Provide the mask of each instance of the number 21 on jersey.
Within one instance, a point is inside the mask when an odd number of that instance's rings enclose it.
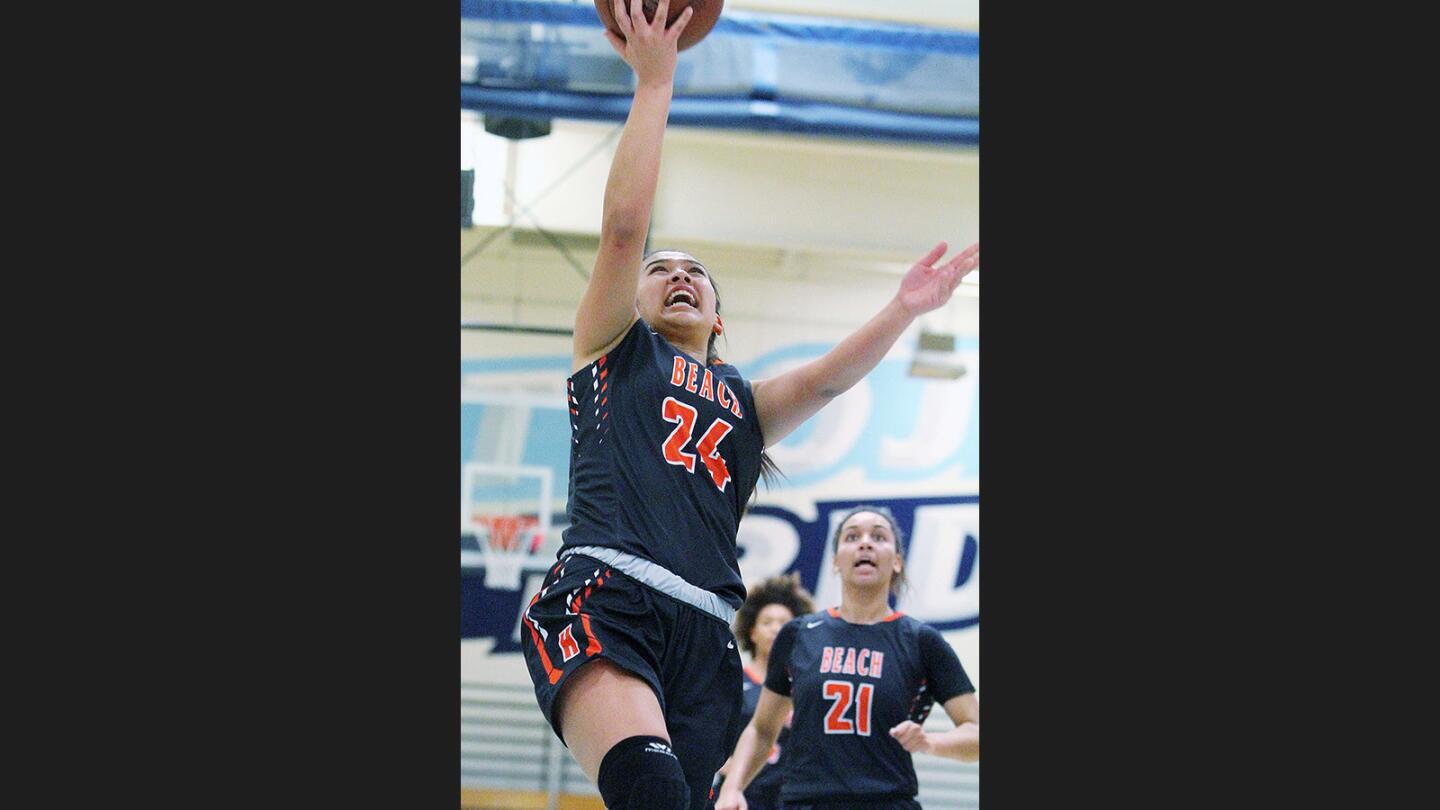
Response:
[[[873,683],[862,683],[857,688],[852,682],[840,680],[826,680],[822,687],[822,695],[833,702],[824,719],[824,733],[829,734],[858,734],[862,736],[871,736],[871,707],[874,688]],[[855,709],[852,720],[847,717],[853,699]]]
[[[689,472],[694,473],[697,452],[716,486],[723,492],[731,478],[726,464],[718,449],[719,444],[734,427],[726,420],[718,418],[707,428],[697,444],[695,453],[683,450],[692,437],[698,414],[695,408],[672,397],[667,397],[662,404],[662,416],[666,421],[678,424],[663,444],[664,458],[668,463],[683,467]]]

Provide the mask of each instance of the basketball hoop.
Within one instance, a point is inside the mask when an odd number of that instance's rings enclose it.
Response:
[[[547,570],[549,565],[540,559],[538,553],[549,537],[554,506],[552,495],[552,470],[547,467],[468,462],[461,467],[461,504],[462,568],[484,568],[484,588],[495,590],[515,591],[521,589],[521,580],[528,573]],[[467,535],[473,535],[479,549],[468,546]]]
[[[538,518],[524,515],[482,515],[474,516],[483,563],[485,567],[485,584],[487,588],[512,591],[519,590],[521,573],[526,561],[534,556],[544,542],[544,534],[540,531]]]

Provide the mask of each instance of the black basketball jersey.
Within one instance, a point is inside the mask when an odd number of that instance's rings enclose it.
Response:
[[[694,585],[716,593],[738,609],[746,594],[738,569],[735,539],[740,516],[758,480],[763,443],[750,387],[733,365],[707,365],[681,351],[639,319],[612,351],[570,376],[567,386],[572,430],[568,511],[571,524],[563,533],[563,547],[596,546],[614,548],[657,563]]]
[[[898,612],[871,626],[850,624],[833,608],[791,621],[781,629],[773,645],[765,687],[793,699],[793,719],[782,796],[787,805],[792,802],[887,797],[914,797],[918,788],[911,754],[889,734],[890,729],[908,719],[922,724],[934,704],[975,690],[952,648],[935,628]]]

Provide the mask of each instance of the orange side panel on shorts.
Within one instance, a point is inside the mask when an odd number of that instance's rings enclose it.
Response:
[[[580,616],[588,641],[586,652],[587,657],[593,655],[602,651],[602,648],[592,631],[588,615],[580,614]]]
[[[553,668],[544,647],[542,642],[533,626],[526,619],[524,622],[531,635],[549,679],[550,683],[554,684],[560,679],[562,672]],[[538,601],[539,595],[538,592],[532,600],[531,605]]]

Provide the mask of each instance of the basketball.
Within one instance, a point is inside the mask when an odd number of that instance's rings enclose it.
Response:
[[[666,25],[672,25],[686,7],[693,8],[692,17],[678,41],[678,50],[682,51],[695,44],[707,35],[716,23],[723,7],[723,0],[670,0]],[[616,23],[612,11],[613,0],[594,0],[599,18],[604,25],[623,40],[624,35]],[[642,0],[644,17],[652,23],[660,0]],[[621,0],[628,9],[630,0]]]

